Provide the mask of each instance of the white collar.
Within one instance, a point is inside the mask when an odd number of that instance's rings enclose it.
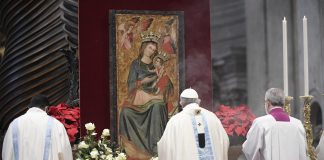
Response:
[[[191,103],[187,105],[183,108],[183,112],[188,113],[192,115],[196,115],[196,114],[201,112],[202,108],[196,103]]]
[[[45,111],[37,107],[31,107],[31,109],[30,107],[26,113],[37,112],[47,114]]]

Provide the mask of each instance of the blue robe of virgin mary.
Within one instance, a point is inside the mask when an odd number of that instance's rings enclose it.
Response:
[[[157,156],[157,143],[162,136],[168,119],[167,106],[166,107],[167,102],[162,99],[155,99],[153,98],[143,105],[135,105],[129,104],[123,107],[120,113],[119,126],[119,134],[124,137],[129,141],[131,141],[134,145],[153,156]],[[141,90],[153,96],[157,88],[151,87],[154,81],[143,84],[137,83],[147,77],[155,77],[157,76],[155,72],[149,71],[154,69],[153,63],[147,64],[140,61],[140,59],[137,59],[132,62],[129,72],[128,79],[128,90],[129,98],[132,99],[135,95],[137,90]],[[171,81],[167,86],[166,92],[170,92],[173,88]]]

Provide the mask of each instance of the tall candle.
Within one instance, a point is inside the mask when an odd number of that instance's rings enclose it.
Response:
[[[309,84],[308,79],[309,81],[308,72],[308,47],[307,30],[307,19],[304,15],[303,22],[303,38],[304,54],[304,89],[305,95],[308,95],[309,93]]]
[[[282,22],[283,32],[283,69],[284,85],[284,90],[285,96],[288,96],[288,66],[287,49],[287,22],[285,16]]]

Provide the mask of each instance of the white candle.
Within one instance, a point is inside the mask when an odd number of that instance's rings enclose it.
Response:
[[[285,96],[288,96],[288,66],[287,49],[287,22],[285,16],[282,22],[283,32],[283,69],[284,85],[284,90]]]
[[[309,95],[309,90],[308,73],[308,47],[307,30],[307,19],[304,15],[303,22],[303,38],[304,54],[304,91],[306,96]]]

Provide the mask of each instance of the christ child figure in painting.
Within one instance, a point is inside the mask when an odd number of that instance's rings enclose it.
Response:
[[[152,85],[152,90],[153,88],[154,92],[155,95],[162,94],[165,101],[167,101],[167,98],[173,95],[174,89],[173,85],[169,77],[166,72],[166,69],[165,62],[169,60],[169,59],[166,53],[162,52],[159,51],[159,55],[158,53],[153,59],[153,61],[154,69],[148,71],[155,73],[157,76],[157,78]],[[173,104],[168,102],[167,104],[168,112],[172,112],[172,111],[174,108]]]
[[[166,54],[161,52],[159,54],[155,56],[153,60],[153,64],[155,68],[155,69],[150,72],[155,72],[157,76],[157,80],[153,83],[152,87],[156,87],[156,89],[155,94],[159,94],[161,92],[165,92],[163,91],[167,90],[168,85],[172,85],[172,82],[171,84],[170,79],[166,73],[165,68],[165,62],[168,61],[168,58]]]

